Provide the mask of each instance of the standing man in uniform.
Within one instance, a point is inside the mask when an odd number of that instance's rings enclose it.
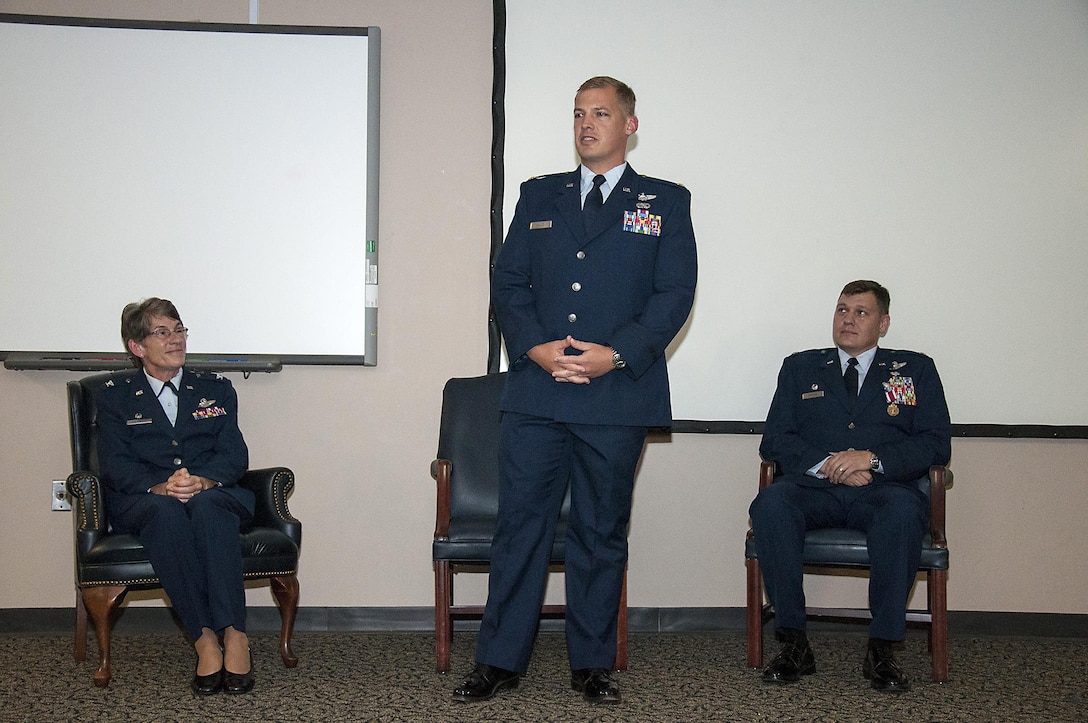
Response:
[[[909,689],[909,679],[894,657],[893,649],[904,640],[907,601],[918,570],[922,541],[929,524],[929,503],[917,484],[933,465],[947,464],[951,454],[951,424],[942,385],[933,361],[924,354],[877,347],[890,325],[890,292],[876,281],[860,280],[846,284],[838,299],[832,324],[835,348],[804,351],[792,355],[783,362],[760,448],[762,459],[776,462],[782,475],[759,493],[750,508],[755,544],[768,594],[775,609],[775,630],[783,648],[762,673],[765,682],[785,684],[815,672],[815,658],[807,638],[801,555],[806,530],[843,526],[866,532],[870,563],[869,597],[872,620],[862,672],[876,691],[902,692]]]
[[[627,140],[638,128],[633,90],[613,77],[594,77],[582,84],[575,97],[573,131],[581,166],[575,171],[530,179],[522,185],[520,199],[492,278],[492,302],[511,363],[502,400],[499,521],[493,544],[488,599],[478,641],[475,670],[453,691],[456,701],[488,700],[500,689],[516,687],[529,662],[543,599],[556,522],[569,485],[571,509],[566,542],[566,630],[572,687],[591,702],[618,703],[621,691],[611,675],[616,652],[618,607],[627,558],[627,535],[635,473],[648,428],[672,424],[665,349],[687,320],[695,293],[697,265],[689,192],[677,184],[638,175],[625,161]]]

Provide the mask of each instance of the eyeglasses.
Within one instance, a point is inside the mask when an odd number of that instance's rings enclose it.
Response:
[[[172,330],[160,327],[151,331],[148,335],[156,338],[160,341],[165,342],[171,338],[175,334],[180,336],[184,339],[187,338],[189,330],[183,326],[178,326]]]

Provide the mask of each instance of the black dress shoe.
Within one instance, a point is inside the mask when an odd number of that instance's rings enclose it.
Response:
[[[572,671],[571,684],[572,689],[582,693],[585,700],[592,703],[619,703],[621,699],[620,688],[611,676],[611,671],[601,668],[594,668],[590,669],[581,669]]]
[[[804,631],[789,629],[783,629],[776,632],[778,639],[784,643],[780,652],[763,671],[762,680],[768,683],[785,684],[799,681],[801,676],[813,674],[816,670],[814,656]]]
[[[908,677],[895,659],[891,644],[883,641],[878,642],[870,641],[862,669],[864,677],[869,680],[873,689],[884,692],[907,692],[910,688],[910,682]]]
[[[195,674],[191,684],[192,692],[196,695],[206,696],[215,694],[221,690],[223,683],[224,670],[222,668],[218,671],[209,675],[201,675]]]
[[[250,655],[250,668],[248,672],[243,674],[233,673],[224,669],[223,674],[223,692],[230,694],[245,694],[251,692],[255,685],[255,679],[253,662],[251,652]]]
[[[484,664],[477,664],[475,668],[453,692],[454,701],[465,702],[476,702],[490,699],[500,690],[517,687],[519,683],[519,673]]]

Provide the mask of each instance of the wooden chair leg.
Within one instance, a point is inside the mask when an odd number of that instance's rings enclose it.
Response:
[[[75,661],[83,663],[86,659],[87,614],[86,608],[83,603],[82,591],[77,588],[75,605],[76,609],[76,617],[74,647],[73,653]]]
[[[278,603],[281,617],[280,654],[286,668],[295,668],[298,660],[291,647],[294,626],[297,613],[300,591],[296,574],[283,576],[271,577],[271,590]]]
[[[747,590],[746,595],[747,664],[749,668],[761,668],[763,664],[763,601],[762,578],[758,560],[754,559],[746,559]]]
[[[435,632],[436,670],[440,673],[448,673],[450,669],[450,664],[452,641],[452,621],[450,613],[453,590],[452,571],[449,561],[435,561]]]
[[[617,626],[617,651],[614,666],[615,670],[628,670],[628,626],[627,593],[627,572],[625,571],[622,584]]]
[[[940,683],[948,682],[948,627],[947,604],[947,570],[930,570],[927,575],[927,584],[931,616],[930,643],[932,659],[932,681]]]
[[[99,665],[94,675],[94,684],[99,687],[105,687],[109,685],[112,675],[110,648],[110,641],[114,616],[128,588],[124,586],[85,587],[82,591],[83,604],[93,623],[99,650]]]

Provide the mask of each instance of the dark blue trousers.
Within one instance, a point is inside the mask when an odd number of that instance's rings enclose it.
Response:
[[[797,481],[786,475],[758,493],[750,508],[756,549],[769,598],[775,609],[775,628],[806,629],[805,603],[801,557],[806,530],[833,527],[843,527],[866,532],[870,561],[869,604],[873,619],[870,628],[870,637],[893,641],[904,640],[906,605],[919,565],[922,540],[928,526],[929,508],[924,496],[917,488],[893,483],[874,483],[860,488],[837,485],[810,486],[806,480]]]
[[[618,610],[627,558],[627,529],[630,517],[635,473],[647,432],[641,427],[566,424],[522,414],[506,413],[503,418],[500,442],[500,481],[498,526],[492,547],[488,598],[478,640],[476,661],[523,673],[528,668],[546,587],[549,559],[558,520],[568,485],[571,491],[571,508],[565,545],[566,635],[571,669],[611,668],[615,660]]]
[[[232,495],[217,487],[205,490],[184,503],[172,497],[154,494],[141,495],[120,514],[111,514],[111,521],[116,531],[135,535],[148,551],[149,558],[175,611],[194,642],[206,627],[219,632],[230,625],[244,633],[246,618],[240,531],[252,521],[252,511]]]

